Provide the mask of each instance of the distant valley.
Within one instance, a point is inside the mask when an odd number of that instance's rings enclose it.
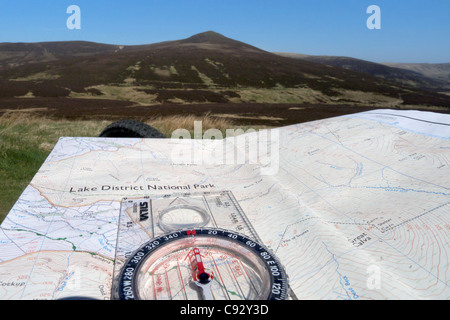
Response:
[[[349,57],[329,56],[316,56],[292,53],[275,53],[282,56],[316,62],[372,75],[381,79],[389,80],[400,84],[422,89],[438,92],[450,92],[450,63],[435,64],[419,63],[377,63]]]

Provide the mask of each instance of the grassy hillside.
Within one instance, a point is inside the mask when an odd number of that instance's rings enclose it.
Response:
[[[407,105],[450,106],[450,96],[422,90],[419,86],[409,86],[411,81],[406,75],[406,71],[391,72],[382,76],[363,73],[358,70],[303,59],[295,59],[274,54],[210,31],[186,39],[141,46],[116,46],[81,42],[29,44],[30,58],[24,59],[24,44],[17,44],[17,57],[13,60],[14,44],[8,44],[7,58],[0,75],[0,98],[77,98],[127,101],[143,105],[155,105],[167,103],[249,103],[253,102],[268,103],[320,103],[331,104],[340,103],[363,105],[369,101],[373,104],[384,104],[388,99],[394,106]],[[376,64],[376,68],[396,69]],[[368,66],[354,59],[359,66]],[[5,55],[0,44],[0,53]],[[258,93],[249,95],[253,91]]]
[[[351,70],[362,73],[368,74],[377,78],[391,81],[400,85],[408,86],[419,89],[429,90],[435,92],[444,92],[450,90],[450,80],[449,76],[450,68],[450,64],[387,64],[377,63],[349,57],[329,56],[313,56],[301,54],[287,53],[276,53],[279,55],[308,61],[317,62],[322,64]]]

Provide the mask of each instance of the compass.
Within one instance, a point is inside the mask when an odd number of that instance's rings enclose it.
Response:
[[[190,230],[182,230],[166,234],[150,240],[133,253],[125,263],[120,273],[118,287],[118,298],[126,300],[134,299],[147,300],[283,300],[287,298],[288,284],[286,273],[280,262],[268,248],[245,235],[229,230],[213,228],[199,228]]]

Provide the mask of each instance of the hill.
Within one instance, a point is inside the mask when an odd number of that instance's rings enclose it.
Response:
[[[450,63],[439,63],[435,64],[423,63],[382,63],[388,66],[407,70],[415,72],[420,74],[426,77],[442,81],[450,85]]]
[[[145,45],[129,46],[102,44],[87,42],[49,42],[28,44],[20,43],[0,43],[0,110],[39,108],[43,110],[50,105],[72,105],[75,110],[83,104],[90,105],[97,103],[106,108],[124,108],[128,106],[138,106],[205,104],[256,104],[341,105],[375,107],[437,106],[447,108],[450,104],[450,97],[430,91],[422,85],[416,86],[408,77],[415,72],[401,72],[394,68],[383,66],[397,71],[384,74],[377,64],[373,73],[311,59],[296,59],[271,53],[242,42],[231,39],[212,31],[208,31],[185,39]],[[371,66],[367,63],[356,62],[363,66]]]
[[[450,64],[418,64],[396,63],[377,63],[349,57],[331,56],[315,56],[291,53],[276,53],[282,56],[311,61],[355,71],[372,75],[376,77],[394,82],[399,84],[421,89],[437,92],[444,91],[450,91]]]
[[[55,61],[63,58],[81,56],[86,56],[98,54],[113,53],[120,49],[121,46],[113,45],[101,44],[83,41],[69,41],[67,42],[52,42],[30,43],[0,43],[0,70],[8,68],[11,68],[32,63]]]

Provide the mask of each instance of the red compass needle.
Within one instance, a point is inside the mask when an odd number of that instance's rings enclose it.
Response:
[[[205,269],[200,252],[201,251],[197,248],[193,248],[193,249],[189,251],[188,255],[192,271],[192,274],[194,281],[199,281],[203,283],[207,283],[213,279],[213,275],[206,272]]]
[[[213,278],[213,274],[206,273],[200,252],[199,248],[193,248],[188,254],[189,259],[192,270],[193,279],[196,285],[202,289],[203,295],[204,300],[213,300],[210,287],[212,283]]]

